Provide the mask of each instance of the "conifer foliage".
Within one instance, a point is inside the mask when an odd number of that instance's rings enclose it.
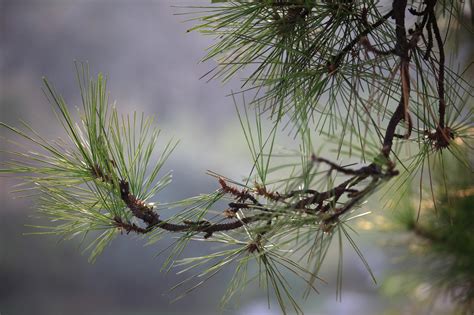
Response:
[[[137,234],[153,243],[170,234],[176,237],[164,269],[179,268],[181,273],[196,270],[196,274],[174,288],[186,292],[200,285],[227,266],[233,265],[234,275],[222,300],[225,304],[253,279],[274,295],[284,313],[302,311],[286,280],[287,275],[297,275],[311,292],[320,284],[319,270],[331,245],[338,246],[341,252],[338,270],[342,270],[342,242],[349,242],[375,280],[368,263],[354,241],[350,221],[364,214],[356,212],[364,202],[383,186],[395,190],[430,176],[434,161],[448,155],[455,157],[451,160],[472,173],[472,89],[465,74],[446,51],[447,40],[454,32],[453,25],[472,27],[463,20],[464,4],[440,0],[409,1],[305,0],[266,0],[244,1],[213,1],[207,6],[185,8],[195,26],[191,29],[217,38],[204,60],[217,60],[217,65],[205,77],[226,81],[240,73],[247,73],[241,91],[233,93],[242,130],[251,154],[253,166],[245,180],[240,181],[210,172],[216,181],[216,191],[167,204],[152,204],[161,190],[171,182],[171,174],[161,170],[178,142],[162,141],[152,119],[136,113],[122,116],[109,104],[105,78],[100,74],[93,80],[86,64],[76,63],[82,107],[79,117],[72,115],[66,102],[45,78],[45,91],[65,132],[65,140],[49,141],[27,124],[17,128],[1,123],[3,127],[30,142],[38,150],[13,152],[2,172],[16,174],[39,193],[38,210],[52,221],[43,232],[67,237],[94,235],[87,248],[93,261],[118,233]],[[184,258],[180,255],[189,241],[203,241],[222,244],[219,251],[198,257]],[[299,150],[276,152],[278,135],[289,130]],[[335,160],[317,152],[320,139],[332,141],[337,152]],[[458,301],[473,306],[472,281]],[[251,101],[236,105],[243,94],[251,96]],[[444,210],[437,219],[447,221],[451,214]],[[472,244],[462,250],[473,256]],[[420,231],[416,217],[410,226]],[[270,120],[272,128],[267,129],[263,119]],[[336,282],[340,285],[342,279],[339,271]],[[437,191],[431,189],[435,201]]]

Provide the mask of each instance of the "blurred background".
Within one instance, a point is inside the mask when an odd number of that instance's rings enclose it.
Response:
[[[248,174],[251,164],[232,100],[227,94],[241,87],[237,79],[225,85],[215,81],[208,82],[200,77],[213,67],[213,63],[199,63],[212,39],[185,30],[192,26],[174,5],[198,4],[206,1],[128,0],[0,0],[0,120],[17,127],[21,118],[52,140],[61,135],[61,130],[42,92],[41,76],[46,76],[71,106],[80,106],[80,97],[75,79],[74,60],[89,62],[91,73],[102,72],[109,77],[110,98],[117,101],[117,107],[124,113],[136,110],[154,116],[163,132],[162,141],[174,136],[181,141],[165,168],[174,170],[174,183],[156,198],[165,202],[209,192],[218,188],[214,178],[205,175],[207,168],[237,180]],[[0,177],[0,315],[111,314],[279,314],[280,310],[275,303],[268,310],[265,292],[252,284],[235,303],[225,309],[219,309],[219,299],[232,273],[221,274],[205,286],[172,304],[168,289],[181,280],[173,273],[159,273],[163,257],[155,257],[167,242],[144,247],[144,241],[130,235],[118,237],[94,264],[89,264],[77,240],[60,242],[57,237],[24,235],[35,230],[27,226],[46,223],[34,215],[34,198],[17,198],[12,192],[18,182],[13,177]],[[321,294],[312,296],[303,304],[306,314],[413,314],[420,302],[417,296],[389,295],[383,280],[394,271],[394,261],[408,253],[404,247],[387,247],[383,245],[396,233],[380,230],[388,220],[380,214],[374,214],[369,220],[354,223],[360,234],[356,240],[380,283],[374,284],[354,251],[349,248],[344,252],[344,277],[342,302],[336,301],[337,252],[330,254],[322,274],[329,284],[319,287]],[[5,138],[13,138],[2,128],[0,144],[1,152],[15,149]],[[424,313],[449,314],[449,303],[442,303]],[[185,254],[199,254],[199,247],[191,247]],[[2,161],[8,157],[0,153]],[[403,269],[403,263],[395,268]]]

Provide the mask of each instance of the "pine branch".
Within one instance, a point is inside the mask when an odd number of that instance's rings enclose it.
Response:
[[[209,241],[220,242],[233,248],[181,262],[190,269],[218,260],[198,276],[210,278],[230,262],[238,263],[233,285],[246,285],[241,275],[252,257],[260,266],[266,283],[273,287],[280,305],[285,313],[285,297],[297,313],[301,311],[289,291],[279,268],[284,267],[302,277],[311,289],[334,234],[338,235],[342,254],[342,235],[346,237],[371,274],[370,268],[346,229],[350,214],[385,183],[400,175],[396,160],[409,173],[424,163],[429,154],[456,150],[456,140],[469,138],[469,124],[455,124],[449,113],[462,113],[453,102],[459,91],[450,91],[449,81],[457,78],[446,64],[445,49],[435,12],[438,0],[426,0],[422,10],[408,9],[419,20],[411,29],[406,23],[407,0],[393,0],[391,11],[381,16],[375,0],[364,3],[349,1],[269,1],[232,1],[210,11],[199,28],[221,37],[206,58],[214,58],[224,53],[223,60],[215,75],[228,79],[246,65],[257,65],[245,84],[268,88],[261,99],[256,97],[255,128],[251,125],[246,106],[244,115],[237,112],[252,158],[253,166],[246,183],[238,183],[216,174],[218,189],[212,193],[156,207],[148,201],[172,181],[169,173],[158,179],[158,174],[176,144],[170,141],[164,147],[156,164],[150,165],[159,131],[153,128],[151,120],[136,116],[119,117],[115,109],[109,110],[105,82],[101,74],[94,82],[83,65],[77,68],[84,113],[78,122],[73,119],[64,100],[45,79],[45,90],[69,139],[70,148],[62,143],[47,141],[26,124],[26,131],[2,124],[6,128],[40,148],[44,153],[14,152],[15,159],[4,172],[17,173],[41,192],[40,211],[59,224],[51,227],[51,233],[70,236],[96,231],[103,231],[91,244],[94,259],[119,231],[143,235],[153,243],[166,232],[176,233],[177,241],[165,266],[173,265],[188,241],[200,234]],[[317,128],[337,138],[340,154],[342,146],[360,153],[363,166],[345,165],[316,155],[311,136]],[[281,166],[274,164],[276,135],[285,116],[300,138],[297,163]],[[395,143],[408,144],[414,133],[421,140],[420,151],[407,168],[400,159]],[[301,251],[314,272],[309,272],[283,253]],[[267,112],[275,122],[266,138],[261,118]],[[226,208],[220,215],[209,218],[209,210],[222,200],[226,201]],[[269,174],[291,168],[287,178],[271,180]],[[180,207],[176,214],[164,220],[159,210]],[[396,132],[403,120],[407,131],[403,136]],[[432,107],[432,98],[437,98],[437,116]],[[368,159],[366,145],[372,150]],[[360,147],[353,142],[353,138],[360,142]]]

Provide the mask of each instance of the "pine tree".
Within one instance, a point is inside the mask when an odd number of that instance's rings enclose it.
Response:
[[[76,63],[77,79],[82,99],[82,113],[77,119],[69,112],[69,106],[48,80],[44,78],[44,91],[55,110],[68,140],[48,141],[26,123],[20,128],[0,124],[28,141],[38,150],[11,152],[12,158],[1,172],[15,174],[24,179],[27,190],[33,188],[39,193],[38,211],[52,221],[50,226],[41,226],[42,232],[68,238],[93,234],[95,238],[87,245],[92,262],[119,233],[136,234],[152,244],[171,234],[176,237],[163,269],[196,270],[196,274],[173,288],[185,293],[199,286],[228,265],[233,265],[234,274],[222,299],[226,304],[253,279],[274,295],[283,312],[303,313],[286,280],[288,274],[297,275],[307,287],[306,295],[316,290],[320,282],[319,271],[330,246],[337,246],[341,252],[336,283],[342,284],[342,244],[346,241],[352,246],[375,281],[369,265],[354,240],[350,221],[367,214],[359,210],[364,202],[380,190],[391,195],[398,190],[399,222],[429,242],[435,257],[450,257],[445,274],[439,277],[443,295],[456,294],[460,311],[474,311],[473,241],[471,234],[472,179],[457,185],[458,174],[472,173],[473,88],[467,80],[467,71],[455,71],[460,66],[446,50],[456,27],[472,27],[462,18],[466,3],[437,0],[412,1],[398,0],[385,4],[376,0],[363,1],[343,0],[262,0],[248,1],[214,1],[206,7],[187,8],[195,25],[190,31],[200,31],[217,39],[203,60],[217,59],[219,64],[205,76],[225,81],[243,72],[248,74],[243,80],[242,91],[233,92],[238,117],[251,154],[253,167],[242,181],[211,172],[218,190],[167,204],[152,204],[161,190],[171,182],[171,173],[162,174],[163,166],[178,143],[173,140],[161,142],[160,133],[152,119],[136,113],[122,117],[109,103],[105,77],[101,74],[92,79],[88,64]],[[402,205],[413,185],[424,187],[427,180],[434,209],[417,210]],[[190,241],[218,243],[221,249],[199,257],[183,258],[181,254]],[[282,133],[290,133],[298,150],[277,150],[277,142]],[[335,159],[320,154],[319,144],[326,140],[336,152]],[[438,175],[441,179],[431,180],[434,169]]]

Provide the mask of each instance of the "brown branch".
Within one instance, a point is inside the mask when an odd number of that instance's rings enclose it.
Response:
[[[426,51],[423,57],[427,61],[430,57],[433,47],[433,34],[431,24],[428,24],[428,25],[426,28],[428,36],[428,39],[426,45]],[[427,20],[427,15],[426,18]]]
[[[155,228],[160,228],[172,232],[201,232],[206,233],[204,237],[207,238],[211,236],[214,232],[227,231],[239,228],[247,224],[263,220],[269,220],[269,214],[262,214],[240,219],[233,222],[223,223],[211,223],[207,221],[184,221],[183,224],[178,224],[172,223],[159,219],[159,216],[153,210],[153,208],[145,204],[145,203],[130,192],[129,185],[127,181],[121,179],[120,184],[121,195],[122,199],[134,216],[142,220],[147,224],[147,228],[140,228],[133,224],[125,223],[123,221],[115,219],[116,225],[117,226],[124,229],[129,232],[132,231],[143,234],[147,233]]]
[[[153,228],[160,228],[172,232],[195,232],[199,233],[201,232],[206,233],[204,238],[208,238],[212,236],[213,233],[217,232],[228,231],[236,229],[248,224],[269,219],[269,217],[272,218],[267,214],[260,214],[253,216],[249,217],[245,217],[241,219],[226,223],[211,223],[207,221],[195,222],[190,222],[183,224],[175,224],[160,220]]]
[[[153,210],[153,208],[149,206],[143,201],[139,199],[134,195],[130,192],[129,183],[124,180],[120,180],[119,185],[121,194],[121,198],[133,214],[136,217],[142,220],[147,223],[149,227],[157,224],[160,222],[159,217]]]
[[[324,226],[332,223],[338,220],[340,216],[346,213],[359,203],[360,201],[376,188],[380,178],[376,177],[373,177],[371,181],[366,187],[366,188],[359,193],[348,201],[344,206],[336,209],[333,214],[326,218],[323,222]]]
[[[387,159],[389,156],[392,148],[393,142],[395,135],[396,128],[399,123],[404,117],[403,112],[404,114],[404,106],[403,97],[402,95],[402,100],[400,101],[398,106],[392,116],[387,127],[384,138],[383,143],[382,153]]]
[[[438,26],[436,16],[435,18],[434,8],[432,8],[430,14],[430,18],[432,27],[438,47],[440,60],[439,61],[439,72],[437,80],[438,86],[439,108],[439,126],[442,131],[445,127],[445,112],[446,108],[445,97],[445,59],[444,44]],[[432,1],[435,3],[437,1]]]
[[[235,187],[229,186],[226,182],[222,177],[219,177],[218,180],[220,185],[223,192],[230,194],[238,198],[239,201],[246,201],[247,199],[252,201],[253,203],[257,205],[261,205],[255,197],[248,192],[249,191],[244,189],[240,190]]]
[[[431,54],[433,46],[433,33],[439,50],[439,66],[438,71],[437,86],[439,101],[438,109],[439,113],[439,120],[438,125],[439,129],[443,131],[445,128],[445,113],[446,109],[445,92],[445,56],[444,45],[438,25],[435,13],[435,7],[437,3],[437,0],[426,0],[425,2],[427,6],[423,11],[419,12],[413,9],[408,10],[414,15],[419,16],[423,16],[423,21],[419,28],[421,30],[426,26],[428,37],[426,52],[424,56],[424,59],[428,60]],[[449,135],[445,134],[446,141],[448,141]]]
[[[356,44],[360,42],[362,38],[368,35],[374,30],[383,24],[388,19],[392,16],[393,12],[392,10],[383,16],[376,22],[372,24],[360,33],[340,51],[337,55],[333,57],[328,66],[329,68],[334,70],[338,67],[344,56],[350,52]]]
[[[360,44],[367,50],[365,51],[371,52],[376,55],[385,56],[387,56],[395,53],[395,49],[385,50],[387,51],[379,49],[372,45],[369,40],[366,36],[365,36],[360,39]]]
[[[126,222],[121,218],[116,216],[113,220],[113,225],[121,230],[125,231],[128,235],[130,232],[134,232],[138,234],[144,234],[148,233],[151,229],[140,227],[134,223]]]
[[[172,232],[205,233],[204,238],[209,238],[216,232],[228,231],[238,229],[245,225],[253,223],[266,221],[266,226],[271,226],[273,219],[279,214],[269,214],[274,211],[262,205],[252,202],[257,199],[246,190],[240,190],[227,184],[223,179],[219,178],[221,189],[235,198],[237,202],[230,202],[228,211],[234,214],[227,218],[235,218],[238,211],[244,209],[263,211],[265,212],[224,223],[212,223],[206,220],[196,221],[185,220],[180,224],[172,223],[160,219],[150,206],[131,193],[128,181],[121,180],[119,184],[122,199],[134,216],[147,224],[146,229],[133,223],[126,222],[120,217],[114,218],[114,225],[127,233],[134,232],[140,234],[145,234],[157,228]],[[314,190],[308,190],[294,191],[287,194],[272,193],[273,196],[281,196],[282,200],[298,194],[311,194],[311,196],[297,201],[293,204],[284,208],[298,211],[303,210],[308,213],[316,214],[318,212],[324,213],[333,208],[342,195],[346,194],[349,199],[343,207],[336,209],[324,222],[325,224],[337,218],[355,205],[367,193],[368,187],[360,191],[352,188],[368,177],[372,176],[372,181],[377,182],[388,175],[392,177],[394,173],[382,173],[379,167],[372,164],[357,170],[349,170],[343,175],[352,175],[352,177],[330,190],[323,192],[318,192]],[[324,161],[337,171],[342,171],[341,167],[327,160],[314,158],[315,161]],[[318,206],[310,211],[309,206]]]
[[[284,199],[285,199],[286,196],[279,195],[281,194],[277,192],[272,192],[268,190],[267,190],[266,186],[257,184],[256,182],[254,190],[255,190],[256,195],[257,194],[269,200],[276,201],[280,201]]]
[[[351,169],[345,166],[341,166],[331,161],[324,158],[316,157],[313,153],[312,157],[312,161],[315,162],[322,162],[327,164],[331,167],[331,171],[333,169],[346,175],[379,175],[381,174],[379,169],[375,167],[374,163],[359,169]]]

